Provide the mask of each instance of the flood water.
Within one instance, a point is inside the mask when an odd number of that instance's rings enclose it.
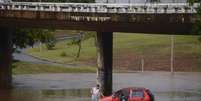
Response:
[[[13,89],[15,90],[5,91],[3,92],[5,93],[4,97],[1,95],[0,94],[1,98],[0,101],[90,101],[90,96],[89,89],[46,89],[42,90],[26,89]]]
[[[90,87],[93,87],[96,83],[96,74],[90,74],[84,73],[82,74],[48,74],[26,75],[19,75],[14,77],[14,87],[12,90],[8,90],[4,91],[0,90],[0,101],[90,101]],[[201,73],[179,73],[172,77],[169,73],[147,72],[149,73],[128,73],[114,74],[113,77],[114,77],[113,86],[114,91],[122,88],[129,87],[145,87],[151,90],[155,96],[155,101],[201,101]]]
[[[42,90],[24,89],[14,89],[16,90],[6,91],[6,94],[4,90],[4,94],[3,95],[1,91],[1,101],[90,101],[90,89],[50,89]],[[200,101],[201,99],[201,92],[197,91],[199,92],[153,92],[157,101]]]

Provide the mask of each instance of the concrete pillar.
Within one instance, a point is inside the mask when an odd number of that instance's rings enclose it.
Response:
[[[1,101],[13,101],[12,98],[12,89],[1,89],[0,92],[0,97]],[[14,100],[15,100],[15,99],[14,98]]]
[[[98,78],[97,76],[98,83],[100,86],[101,91],[104,96],[107,96],[112,94],[112,65],[113,49],[113,36],[112,32],[97,32],[97,62],[98,68],[97,72]]]
[[[12,82],[12,70],[11,66],[12,60],[12,38],[11,40],[12,32],[13,30],[9,28],[4,27],[0,27],[0,36],[1,34],[0,39],[0,89],[4,89],[11,88]]]

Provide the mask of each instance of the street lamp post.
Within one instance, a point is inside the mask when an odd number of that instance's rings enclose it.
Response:
[[[174,35],[171,35],[171,69],[170,67],[171,70],[172,75],[174,72]]]

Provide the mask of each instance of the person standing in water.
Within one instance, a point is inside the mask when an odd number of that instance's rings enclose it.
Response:
[[[100,96],[100,87],[97,83],[96,87],[93,87],[91,90],[92,97],[91,95],[91,97],[92,101],[98,101]]]

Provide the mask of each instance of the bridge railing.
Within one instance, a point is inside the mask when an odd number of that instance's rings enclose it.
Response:
[[[145,3],[129,4],[114,4],[96,3],[47,3],[29,2],[13,2],[11,3],[0,3],[0,10],[19,10],[38,11],[44,11],[63,12],[75,12],[102,13],[196,13],[196,10],[199,5],[199,4],[190,5],[187,3],[149,3],[143,4]]]

